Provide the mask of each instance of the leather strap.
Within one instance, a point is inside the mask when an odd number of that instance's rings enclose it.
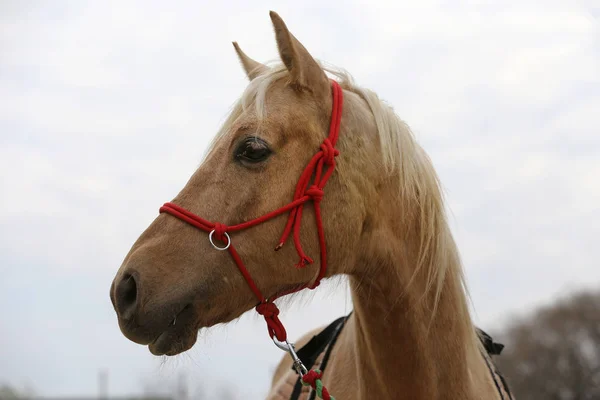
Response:
[[[315,364],[318,357],[325,351],[325,354],[319,368],[324,373],[333,348],[347,320],[353,312],[346,316],[338,318],[329,325],[318,334],[314,336],[307,344],[297,351],[297,354],[305,366],[310,369]],[[298,400],[300,396],[302,388],[302,383],[300,377],[298,377],[291,396],[289,400]],[[313,390],[309,399],[311,400],[315,399],[316,392]]]

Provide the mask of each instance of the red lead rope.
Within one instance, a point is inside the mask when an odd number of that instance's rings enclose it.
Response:
[[[286,331],[278,317],[279,310],[273,302],[276,298],[307,288],[313,289],[318,286],[326,271],[326,246],[320,208],[320,203],[324,194],[323,189],[334,170],[336,163],[335,158],[339,153],[335,146],[338,139],[343,105],[343,91],[337,82],[332,80],[332,91],[333,97],[332,112],[329,135],[320,146],[320,151],[313,156],[303,172],[297,184],[293,201],[287,205],[255,219],[235,225],[229,226],[219,223],[212,223],[170,202],[164,204],[160,209],[160,213],[166,212],[201,230],[212,233],[217,240],[228,243],[227,248],[248,285],[260,302],[256,307],[256,311],[264,317],[271,337],[275,336],[280,342],[287,341]],[[321,264],[319,274],[312,285],[307,284],[295,290],[278,294],[270,299],[266,299],[258,288],[245,266],[227,234],[242,230],[259,224],[286,212],[290,212],[287,223],[279,243],[274,250],[279,250],[285,243],[293,228],[294,243],[300,259],[297,268],[301,268],[314,261],[304,253],[300,241],[300,228],[303,208],[305,203],[309,200],[313,201],[319,240]],[[308,186],[313,176],[313,184]]]

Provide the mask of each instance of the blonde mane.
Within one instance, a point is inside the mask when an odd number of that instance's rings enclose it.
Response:
[[[392,107],[379,98],[377,94],[369,89],[359,87],[347,71],[320,62],[321,68],[336,79],[342,88],[357,95],[368,105],[375,122],[380,143],[381,155],[381,163],[387,175],[399,177],[399,200],[403,202],[407,210],[418,208],[418,221],[420,240],[418,262],[408,286],[420,272],[426,275],[426,288],[423,298],[432,290],[435,296],[432,313],[433,320],[446,278],[451,279],[462,289],[463,299],[458,302],[460,309],[456,312],[463,316],[463,321],[473,333],[473,340],[480,344],[468,310],[467,300],[469,296],[459,255],[447,221],[443,193],[438,177],[428,156],[416,140],[408,125],[397,115]],[[286,76],[288,72],[283,64],[277,63],[262,74],[251,80],[241,97],[234,104],[228,117],[215,137],[209,148],[209,153],[225,135],[241,114],[252,107],[259,121],[266,116],[266,94],[272,83]],[[352,101],[347,99],[348,106],[352,107]]]

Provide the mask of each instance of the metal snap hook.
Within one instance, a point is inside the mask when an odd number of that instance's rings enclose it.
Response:
[[[213,234],[215,233],[215,229],[213,229],[209,234],[209,240],[212,246],[217,250],[221,251],[226,250],[230,247],[231,241],[230,237],[227,232],[224,232],[224,236],[225,235],[227,239],[227,243],[225,247],[218,247],[213,241]]]
[[[272,340],[277,347],[282,350],[288,352],[292,345],[286,340],[285,342],[280,342],[274,335],[272,339]]]
[[[288,352],[293,360],[293,366],[296,371],[301,377],[307,374],[308,372],[307,368],[302,362],[298,356],[295,350],[294,345],[287,341],[281,342],[274,336],[273,339],[274,344],[280,349],[284,351]]]

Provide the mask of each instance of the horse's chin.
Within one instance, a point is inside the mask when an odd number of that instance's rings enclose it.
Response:
[[[149,350],[153,355],[160,356],[164,355],[173,356],[184,352],[188,350],[196,343],[198,332],[200,327],[193,307],[190,305],[183,309],[169,326],[148,345]]]

